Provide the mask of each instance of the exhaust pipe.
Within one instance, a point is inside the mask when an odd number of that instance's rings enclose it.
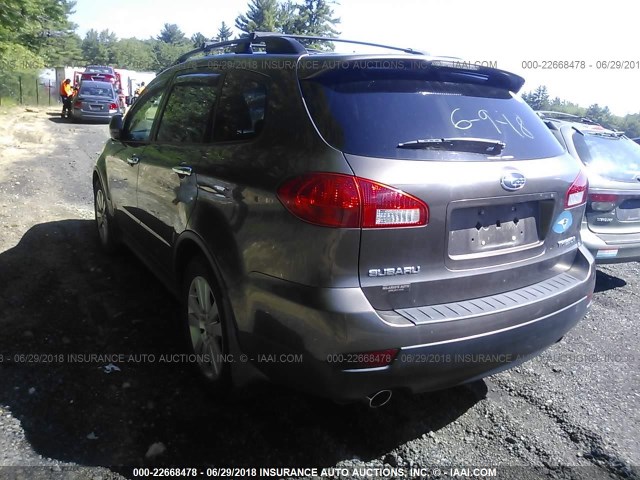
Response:
[[[370,408],[378,408],[383,406],[387,404],[390,400],[392,396],[392,390],[381,390],[377,392],[366,397],[366,401]]]

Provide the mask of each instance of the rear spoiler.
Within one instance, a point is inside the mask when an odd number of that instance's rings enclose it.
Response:
[[[465,60],[395,57],[364,57],[361,56],[343,60],[332,59],[325,57],[322,61],[316,57],[305,57],[299,61],[299,74],[301,79],[317,79],[330,80],[334,76],[336,80],[345,81],[355,81],[375,78],[382,79],[401,78],[405,79],[426,80],[484,85],[505,90],[516,93],[521,89],[525,82],[524,78],[510,72],[489,67],[479,66]]]

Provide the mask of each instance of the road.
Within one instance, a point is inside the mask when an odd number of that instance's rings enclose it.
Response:
[[[387,407],[372,410],[360,404],[342,406],[265,383],[238,390],[228,401],[214,401],[199,388],[182,358],[176,322],[177,305],[153,276],[128,252],[107,258],[98,247],[92,216],[91,168],[108,134],[106,125],[70,124],[59,119],[49,110],[0,119],[10,126],[0,139],[0,386],[0,478],[18,478],[26,465],[29,478],[131,478],[131,467],[151,466],[282,467],[341,467],[353,477],[353,468],[370,468],[364,473],[392,473],[406,476],[416,468],[439,468],[441,477],[455,476],[452,467],[496,467],[497,478],[640,478],[640,360],[639,343],[640,263],[600,267],[593,306],[585,319],[561,341],[538,358],[512,370],[469,385],[423,395],[396,395]]]

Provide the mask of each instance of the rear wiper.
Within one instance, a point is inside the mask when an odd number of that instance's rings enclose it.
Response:
[[[435,149],[453,151],[458,151],[483,154],[492,155],[499,155],[506,146],[505,143],[491,139],[458,137],[460,138],[447,138],[421,139],[399,143],[396,148],[413,149]]]

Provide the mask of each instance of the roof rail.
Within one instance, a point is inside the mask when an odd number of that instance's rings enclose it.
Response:
[[[562,112],[541,110],[537,110],[536,112],[540,118],[545,119],[554,119],[572,121],[579,123],[581,123],[597,125],[598,123],[590,118],[566,113]]]
[[[293,54],[320,53],[316,50],[311,48],[307,49],[300,40],[306,40],[314,42],[330,42],[347,43],[388,49],[413,54],[423,55],[425,53],[409,48],[403,48],[380,44],[329,37],[316,36],[294,35],[283,34],[274,32],[253,32],[246,37],[220,42],[205,42],[201,46],[186,53],[180,56],[171,66],[183,63],[199,53],[206,53],[210,51],[227,47],[235,47],[235,53],[244,54],[249,54],[253,53],[253,46],[265,49],[267,53],[280,54]]]
[[[329,42],[346,43],[381,48],[398,51],[412,54],[423,55],[426,53],[410,48],[406,48],[368,42],[344,39],[332,37],[312,36],[303,35],[283,34],[272,32],[256,32],[254,34],[264,38],[276,36],[282,38],[288,38],[298,40],[308,40],[316,42]]]

